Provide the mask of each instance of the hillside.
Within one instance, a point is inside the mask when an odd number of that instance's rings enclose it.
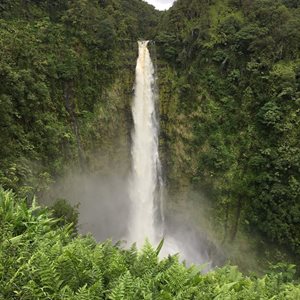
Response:
[[[237,239],[239,231],[262,235],[261,241],[278,245],[295,254],[299,262],[300,246],[300,133],[299,118],[300,106],[299,98],[300,76],[300,9],[297,1],[270,1],[266,0],[248,1],[193,1],[177,0],[174,5],[163,17],[156,40],[160,61],[159,75],[160,89],[162,136],[162,145],[170,190],[173,196],[188,194],[191,189],[205,193],[213,208],[213,219],[219,229],[219,238],[225,244],[231,244]],[[179,196],[178,201],[188,201],[189,196]]]
[[[3,226],[0,258],[10,253],[0,267],[2,299],[60,299],[83,299],[101,290],[104,299],[124,299],[125,290],[130,289],[128,299],[153,299],[198,299],[271,299],[298,299],[300,288],[294,287],[291,277],[299,266],[300,254],[300,8],[299,0],[177,0],[167,12],[160,12],[142,0],[2,0],[0,6],[0,185],[7,192],[1,191],[0,222]],[[229,267],[201,276],[193,269],[188,269],[172,258],[159,262],[155,251],[148,246],[139,254],[134,248],[131,252],[108,243],[98,244],[91,238],[75,237],[78,233],[59,228],[50,219],[51,212],[37,209],[44,223],[30,209],[35,197],[42,203],[59,201],[54,208],[58,216],[65,217],[75,212],[64,201],[64,196],[73,205],[77,198],[88,206],[87,198],[98,196],[98,177],[109,181],[112,176],[118,176],[109,186],[118,196],[119,202],[127,197],[119,180],[127,181],[130,168],[133,121],[131,107],[134,90],[134,74],[138,39],[153,40],[149,47],[157,74],[160,128],[159,148],[166,191],[166,224],[171,228],[179,220],[197,232],[197,243],[204,241],[225,260],[237,265],[246,273],[265,274],[271,265],[281,262],[271,273],[259,279],[242,275],[236,269]],[[60,263],[77,245],[81,250],[75,260],[87,257],[81,271],[82,281],[66,273],[66,281],[62,283]],[[104,215],[103,224],[119,223],[115,227],[126,228],[121,217],[127,213],[124,203],[110,210],[119,213],[117,220],[110,215],[100,214],[89,207],[87,221],[93,225],[94,220]],[[42,282],[41,268],[53,259],[56,265],[49,271],[51,280],[57,280],[57,290],[47,290],[49,281]],[[99,266],[91,260],[109,256],[113,251],[118,262],[109,262],[111,274],[106,277],[103,265]],[[139,269],[143,263],[138,258],[151,257],[151,274]],[[164,290],[170,282],[168,268],[175,268],[173,290]],[[108,206],[115,204],[107,196],[100,200]],[[98,277],[104,278],[101,286],[95,283]],[[62,286],[67,294],[55,294]],[[145,280],[138,281],[139,271]],[[95,274],[90,271],[91,264],[95,267]],[[71,193],[58,194],[64,189]],[[48,246],[52,249],[48,254],[45,250]],[[58,240],[52,244],[50,237]],[[37,258],[42,253],[43,262]]]
[[[136,50],[136,41],[140,36],[153,36],[152,27],[157,24],[158,14],[153,7],[139,0],[133,1],[48,1],[26,1],[17,0],[0,2],[0,70],[1,78],[0,137],[2,144],[0,151],[0,181],[3,187],[12,189],[22,195],[31,198],[33,194],[42,193],[52,182],[72,168],[87,170],[100,169],[97,165],[102,163],[94,159],[95,153],[101,151],[112,160],[118,160],[118,155],[123,158],[129,155],[128,138],[130,130],[130,106],[134,76],[134,69]],[[117,153],[115,148],[120,149],[121,154]]]

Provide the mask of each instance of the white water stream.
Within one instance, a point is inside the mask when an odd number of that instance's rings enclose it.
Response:
[[[155,105],[158,98],[157,91],[155,84],[155,72],[148,48],[148,41],[139,41],[139,54],[136,67],[135,90],[134,98],[132,109],[134,125],[134,129],[132,135],[132,171],[129,184],[129,196],[131,201],[129,227],[129,235],[127,239],[130,245],[135,242],[139,249],[144,243],[147,238],[153,246],[157,245],[163,237],[164,239],[164,246],[160,254],[161,257],[171,254],[180,253],[181,258],[195,262],[204,262],[203,258],[199,255],[198,251],[193,247],[194,241],[189,240],[188,234],[171,236],[164,236],[164,223],[163,200],[161,172],[161,166],[159,158],[158,143],[158,137],[159,125],[156,112]]]
[[[129,228],[129,242],[136,242],[138,246],[142,246],[146,238],[153,244],[157,243],[160,233],[160,227],[156,222],[156,215],[159,214],[162,199],[158,199],[159,195],[160,165],[158,149],[158,125],[155,107],[155,102],[156,98],[155,91],[155,75],[154,68],[147,45],[149,41],[139,41],[139,54],[137,62],[136,71],[135,94],[132,109],[134,125],[134,130],[132,136],[132,171],[129,188],[129,194],[131,202],[131,212]]]

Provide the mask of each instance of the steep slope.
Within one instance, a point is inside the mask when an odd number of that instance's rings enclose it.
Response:
[[[219,239],[230,244],[234,241],[239,230],[250,232],[258,231],[271,241],[284,246],[296,255],[300,255],[300,138],[300,104],[299,100],[300,72],[300,9],[297,1],[271,1],[267,0],[243,1],[195,1],[177,0],[175,4],[164,16],[160,26],[161,30],[156,38],[160,62],[159,73],[161,101],[162,140],[170,188],[174,196],[192,186],[197,190],[204,191],[213,202],[214,210],[213,217],[215,222],[219,224],[221,234]]]
[[[118,160],[121,154],[124,161],[128,156],[129,148],[128,143],[130,118],[129,107],[134,76],[134,63],[136,52],[136,41],[140,36],[153,35],[158,16],[153,7],[140,0],[125,1],[121,0],[103,1],[90,0],[30,1],[13,0],[0,2],[0,75],[1,79],[0,96],[0,137],[2,146],[0,150],[0,184],[29,197],[34,193],[42,192],[53,180],[71,167],[99,170],[104,168],[103,162]],[[95,160],[96,152],[106,153],[104,158]]]
[[[57,1],[43,0],[3,0],[0,4],[0,184],[30,199],[35,194],[41,195],[54,180],[72,168],[83,171],[108,173],[113,166],[124,162],[122,173],[128,170],[131,116],[129,106],[131,101],[137,38],[155,39],[160,86],[161,152],[171,198],[184,205],[191,198],[190,189],[204,193],[209,200],[210,212],[217,229],[218,239],[224,246],[233,244],[241,232],[255,234],[262,246],[267,241],[280,245],[298,258],[300,254],[300,117],[300,92],[300,8],[297,0],[178,0],[168,12],[160,13],[142,0],[61,0]]]

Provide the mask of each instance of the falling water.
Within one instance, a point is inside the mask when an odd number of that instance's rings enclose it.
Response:
[[[158,190],[159,190],[160,178],[159,172],[160,168],[158,149],[158,125],[155,107],[156,94],[155,90],[155,74],[153,65],[148,48],[148,41],[139,41],[139,54],[137,62],[136,71],[135,94],[132,109],[134,124],[132,151],[132,172],[130,180],[130,184],[129,193],[131,201],[131,215],[129,229],[129,241],[136,242],[139,247],[143,244],[146,238],[152,243],[156,243],[159,233],[159,227],[156,221],[157,214],[161,207]]]
[[[161,257],[171,254],[180,253],[182,259],[195,262],[204,262],[203,257],[201,257],[197,250],[191,247],[195,241],[188,241],[189,234],[187,233],[183,236],[178,234],[166,235],[163,213],[163,206],[161,170],[158,148],[158,124],[155,105],[158,97],[155,82],[155,72],[148,48],[148,41],[139,41],[139,54],[136,69],[135,93],[132,108],[134,127],[132,135],[132,172],[129,184],[129,194],[131,202],[128,240],[130,244],[136,243],[139,248],[144,244],[146,238],[154,245],[158,243],[164,236],[164,246],[160,254]]]

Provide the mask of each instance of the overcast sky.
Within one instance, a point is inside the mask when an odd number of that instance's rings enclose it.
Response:
[[[158,9],[160,10],[164,10],[170,8],[172,5],[174,1],[175,0],[144,0],[147,2],[153,5]]]

